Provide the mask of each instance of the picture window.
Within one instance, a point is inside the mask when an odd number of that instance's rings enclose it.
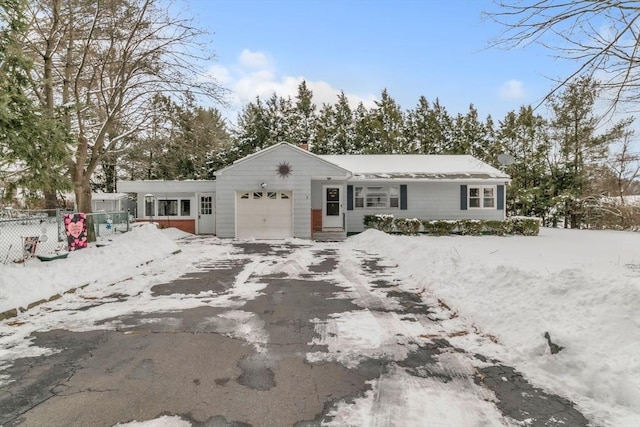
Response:
[[[399,208],[399,186],[392,186],[388,187],[380,186],[372,186],[368,187],[354,187],[354,204],[355,208]]]

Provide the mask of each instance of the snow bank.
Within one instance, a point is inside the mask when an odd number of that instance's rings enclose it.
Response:
[[[108,284],[122,280],[135,274],[138,266],[166,257],[180,249],[168,235],[174,237],[183,237],[183,234],[170,231],[163,233],[153,226],[147,225],[132,228],[132,231],[116,236],[105,247],[92,247],[69,253],[67,258],[43,263],[37,259],[31,259],[22,264],[0,264],[0,312],[21,307],[25,307],[31,303],[62,293],[70,289],[93,283]]]
[[[439,237],[420,236],[414,237],[394,236],[370,230],[347,240],[347,247],[379,254],[392,263],[397,263],[413,285],[423,286],[455,311],[469,323],[496,337],[509,351],[494,356],[519,369],[534,383],[575,400],[584,412],[609,425],[636,425],[640,420],[640,281],[640,234],[608,231],[542,229],[538,237],[455,236]],[[552,356],[542,334],[549,331],[552,341],[565,348],[559,353]],[[453,344],[473,350],[475,344],[460,336]]]

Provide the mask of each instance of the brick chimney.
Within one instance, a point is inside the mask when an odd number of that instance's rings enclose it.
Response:
[[[300,144],[299,147],[300,148],[304,150],[309,151],[309,144],[306,142],[304,142]]]

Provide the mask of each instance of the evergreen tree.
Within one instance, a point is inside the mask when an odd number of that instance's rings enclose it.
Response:
[[[29,194],[48,192],[54,193],[58,190],[70,189],[70,181],[63,176],[64,160],[67,154],[66,145],[70,140],[69,131],[61,118],[61,110],[46,111],[33,101],[30,90],[35,85],[30,75],[33,65],[23,53],[21,39],[27,31],[27,27],[24,15],[25,2],[18,0],[0,0],[0,62],[0,183],[6,191],[6,195],[0,194],[0,198],[6,197],[10,200],[16,188],[21,188]]]
[[[290,127],[291,131],[291,135],[288,142],[298,146],[303,143],[311,143],[316,137],[316,107],[313,103],[313,93],[308,88],[304,79],[298,87],[297,95],[295,99],[295,104],[292,112],[289,116],[293,119]]]
[[[472,103],[470,104],[468,112],[464,115],[458,114],[453,123],[453,129],[452,136],[447,149],[448,154],[465,154],[472,155],[478,158],[486,158],[489,151],[489,142],[487,138],[487,130],[484,123],[479,120],[478,112]]]
[[[479,120],[478,112],[473,104],[470,104],[468,112],[464,117],[463,134],[465,148],[468,147],[468,151],[464,154],[469,154],[479,159],[483,160],[488,157],[490,149],[490,140],[488,136],[489,132],[482,121]]]
[[[324,104],[319,113],[316,122],[316,128],[314,134],[314,139],[310,141],[311,144],[310,149],[316,154],[332,154],[332,149],[335,136],[335,113],[333,107],[328,104]]]
[[[498,161],[498,155],[504,151],[500,147],[498,139],[496,135],[496,131],[493,118],[491,115],[488,115],[485,121],[484,127],[486,132],[486,153],[480,157],[480,159],[495,167],[499,167],[501,166]]]
[[[228,165],[239,159],[256,152],[272,144],[270,120],[266,108],[258,96],[255,103],[248,103],[242,110],[238,117],[236,130],[232,134],[234,142],[233,146],[223,152],[220,153],[218,163]]]
[[[549,180],[547,162],[549,154],[549,146],[547,140],[547,123],[541,116],[534,114],[533,109],[529,106],[521,107],[518,113],[511,111],[506,115],[504,120],[500,122],[496,137],[501,143],[501,152],[512,155],[515,163],[505,166],[505,171],[511,175],[512,181],[508,191],[508,210],[512,213],[518,215],[545,217],[548,213],[550,200],[548,189]]]
[[[404,133],[404,115],[399,105],[389,95],[385,88],[382,92],[380,101],[375,101],[376,106],[372,111],[370,115],[370,122],[372,137],[371,144],[365,149],[369,153],[403,153],[408,151]]]
[[[333,139],[330,146],[330,150],[332,154],[347,154],[353,152],[355,140],[354,115],[352,111],[347,98],[343,91],[338,96],[338,103],[333,107],[334,119]]]
[[[278,143],[287,142],[297,146],[293,131],[295,124],[291,118],[294,109],[290,98],[279,97],[275,93],[265,102],[266,112],[266,118],[268,125],[268,135],[267,146],[273,145]]]
[[[428,101],[425,96],[420,96],[417,106],[412,110],[408,111],[405,123],[405,138],[407,143],[408,151],[414,153],[431,154],[435,154],[436,148],[433,138],[433,130],[429,121],[431,112],[431,108]]]
[[[431,134],[431,143],[434,148],[434,154],[451,154],[452,150],[453,127],[453,123],[451,118],[445,107],[441,105],[437,97],[428,113],[426,122]]]
[[[465,137],[465,121],[464,116],[460,113],[458,113],[453,121],[452,133],[452,137],[449,145],[447,148],[447,154],[469,154],[471,146],[468,142]]]
[[[372,130],[371,117],[368,111],[362,102],[360,102],[354,112],[353,125],[354,123],[354,136],[353,143],[347,154],[367,154],[371,153],[370,148],[375,146],[375,139]]]
[[[581,220],[581,199],[586,195],[588,187],[588,172],[591,167],[605,159],[611,138],[610,130],[596,136],[596,127],[600,119],[594,115],[594,108],[598,90],[598,84],[590,78],[581,78],[571,83],[567,87],[560,95],[552,97],[550,103],[554,116],[551,124],[552,140],[554,144],[554,157],[551,168],[553,179],[553,192],[558,210],[565,218],[565,227],[579,228]]]

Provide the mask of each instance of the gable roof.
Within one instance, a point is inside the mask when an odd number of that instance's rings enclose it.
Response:
[[[223,174],[222,173],[235,167],[238,165],[255,159],[261,157],[270,152],[282,149],[289,149],[294,150],[306,156],[310,157],[335,169],[346,175],[350,175],[350,171],[335,163],[329,161],[304,149],[285,142],[283,142],[268,147],[257,152],[248,155],[236,161],[232,164],[214,172],[215,177]]]
[[[318,156],[353,173],[353,179],[423,179],[434,180],[441,179],[510,179],[509,175],[469,155],[407,155],[395,154],[387,155],[324,155]]]
[[[422,155],[418,154],[408,155],[399,154],[347,155],[317,155],[306,150],[285,142],[282,142],[271,146],[237,160],[232,164],[213,173],[218,176],[240,164],[257,159],[272,151],[283,149],[288,149],[292,150],[326,164],[355,179],[407,179],[440,180],[488,179],[511,180],[509,175],[469,155]]]

